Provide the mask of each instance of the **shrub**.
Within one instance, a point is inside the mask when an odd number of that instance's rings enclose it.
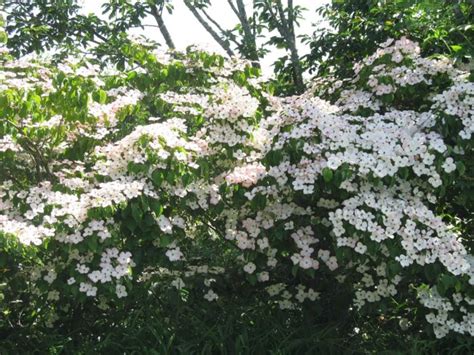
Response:
[[[474,335],[472,231],[472,196],[464,192],[472,187],[472,148],[474,127],[472,79],[443,58],[421,58],[416,44],[404,38],[384,43],[374,55],[355,65],[356,78],[315,81],[314,88],[300,96],[276,98],[248,63],[224,61],[220,56],[198,52],[160,54],[140,43],[122,48],[130,60],[125,70],[103,72],[85,59],[56,66],[33,59],[13,60],[4,52],[0,81],[0,155],[3,165],[0,174],[0,248],[2,266],[3,328],[8,328],[7,322],[64,327],[81,312],[94,317],[106,313],[125,314],[154,295],[163,301],[164,309],[176,302],[207,302],[211,311],[216,303],[224,309],[244,298],[258,307],[274,307],[327,320],[346,317],[349,312],[390,316],[403,329],[419,330],[430,323],[437,339],[452,333]]]

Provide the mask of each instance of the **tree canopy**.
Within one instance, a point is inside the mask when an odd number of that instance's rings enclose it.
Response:
[[[118,37],[83,49],[93,55],[79,56],[71,47],[56,58],[17,55],[52,37],[67,46],[76,44],[76,32],[58,33],[57,22],[12,54],[6,45],[0,48],[0,337],[6,352],[138,352],[147,349],[161,353],[231,353],[378,352],[386,348],[419,351],[470,353],[474,347],[473,167],[474,117],[474,76],[467,66],[459,64],[470,56],[463,49],[444,52],[397,35],[346,53],[351,63],[342,61],[339,48],[332,48],[317,68],[321,75],[303,82],[305,89],[299,88],[296,78],[265,80],[253,58],[230,58],[190,48],[186,52],[161,50],[156,43],[132,41],[120,27],[141,22],[141,9],[163,13],[171,3],[110,1],[107,11],[121,20],[106,24],[100,35]],[[290,1],[287,8],[271,7],[266,16],[286,16],[286,24],[269,17],[263,20],[283,37],[286,30],[295,35]],[[69,28],[94,18],[79,15],[72,0],[55,9],[74,19]],[[189,2],[203,17],[208,2]],[[25,36],[7,23],[6,28],[12,35]],[[345,40],[340,27],[335,27],[336,39]],[[9,4],[15,10],[30,3]],[[243,15],[238,1],[230,3]],[[88,30],[88,42],[98,36]],[[111,55],[101,60],[100,50]],[[336,0],[331,7],[344,6]],[[354,44],[361,39],[354,32]]]

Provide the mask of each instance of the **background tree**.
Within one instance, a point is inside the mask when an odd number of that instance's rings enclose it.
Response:
[[[53,1],[49,0],[29,1],[6,1],[2,4],[7,16],[7,23],[6,30],[9,36],[8,47],[15,57],[34,52],[39,52],[55,48],[57,58],[78,50],[90,52],[101,58],[103,63],[106,58],[115,62],[124,60],[120,53],[120,48],[128,42],[126,32],[131,29],[139,27],[144,28],[143,19],[149,15],[157,21],[155,26],[160,32],[167,47],[173,49],[174,43],[163,19],[163,12],[167,11],[171,13],[173,8],[169,0],[152,0],[145,2],[138,1],[133,3],[125,0],[110,0],[103,5],[103,14],[108,15],[108,20],[103,20],[94,14],[84,15],[80,13],[81,7],[77,0],[65,0]]]
[[[158,0],[136,1],[132,2],[125,0],[108,0],[103,6],[103,13],[108,15],[113,27],[120,32],[125,33],[130,29],[139,27],[144,28],[143,22],[145,17],[150,16],[156,21],[156,28],[158,28],[166,44],[169,49],[174,49],[175,45],[171,35],[168,30],[163,18],[163,14],[165,10],[169,13],[172,13],[173,8],[171,0]]]
[[[264,24],[259,22],[255,6],[256,2],[252,1],[252,11],[248,16],[246,6],[242,0],[227,0],[231,11],[235,14],[239,21],[234,29],[225,29],[214,19],[208,13],[209,8],[213,3],[209,0],[184,0],[185,4],[199,22],[229,55],[234,55],[232,48],[231,42],[241,56],[251,61],[255,66],[259,66],[260,58],[269,52],[263,48],[258,48],[257,43],[257,38],[262,36],[262,32],[265,27]]]
[[[234,56],[235,54],[231,48],[229,41],[225,35],[227,31],[222,28],[207,12],[207,8],[210,3],[207,1],[198,1],[184,0],[185,4],[192,14],[211,36],[222,48],[229,56]]]
[[[6,14],[6,30],[8,34],[8,47],[11,53],[17,57],[25,54],[47,50],[60,46],[64,49],[70,50],[76,46],[86,47],[92,43],[96,45],[102,44],[115,34],[107,23],[92,14],[85,16],[79,14],[80,7],[76,0],[61,0],[53,2],[49,0],[27,1],[20,1],[6,0],[1,3],[2,9]]]
[[[57,57],[79,50],[92,52],[101,59],[101,63],[105,63],[105,59],[123,65],[124,59],[119,49],[127,43],[127,33],[130,29],[154,26],[159,30],[167,47],[174,50],[175,44],[163,17],[164,11],[172,14],[173,6],[171,0],[149,0],[145,1],[109,0],[102,6],[103,14],[108,16],[108,20],[104,20],[95,15],[81,15],[78,0],[40,0],[35,2],[23,1],[5,1],[3,7],[7,14],[7,30],[10,39],[8,45],[14,55],[19,56],[29,53],[55,48]],[[264,43],[288,51],[288,55],[279,59],[274,65],[278,78],[275,82],[279,93],[288,94],[302,91],[304,87],[302,76],[303,70],[296,45],[295,28],[304,8],[294,6],[291,0],[285,6],[280,0],[276,2],[256,0],[246,6],[243,0],[227,0],[230,10],[237,18],[237,25],[229,30],[209,15],[212,0],[182,0],[187,8],[229,57],[237,54],[253,63],[255,67],[260,67],[260,61],[269,51],[268,46],[258,44],[259,39],[270,38]],[[144,20],[148,17],[154,18],[156,25],[145,25]]]
[[[290,0],[284,5],[281,0],[274,1],[270,0],[253,0],[250,15],[247,14],[249,7],[244,4],[243,0],[226,0],[239,22],[233,30],[226,30],[216,21],[210,17],[207,10],[213,3],[209,0],[184,0],[186,5],[201,24],[229,55],[233,55],[232,43],[241,56],[252,61],[255,66],[259,66],[259,62],[269,51],[264,48],[267,44],[287,51],[288,55],[278,59],[274,64],[276,76],[274,83],[277,93],[288,95],[304,91],[303,68],[300,62],[300,57],[298,52],[295,31],[304,8],[297,6]],[[256,40],[261,37],[265,37],[264,44],[259,48]]]
[[[317,12],[328,22],[329,26],[320,27],[310,36],[305,37],[311,48],[311,53],[305,57],[305,67],[318,75],[324,75],[331,72],[340,77],[345,77],[352,74],[351,63],[361,59],[376,50],[378,44],[383,42],[389,38],[398,38],[406,36],[419,43],[423,55],[446,54],[454,57],[455,62],[469,63],[474,53],[474,0],[434,0],[430,1],[422,0],[369,0],[365,1],[351,0],[333,0],[331,3],[318,9]]]
[[[271,36],[267,43],[274,45],[278,48],[284,49],[288,51],[289,55],[281,58],[275,63],[275,70],[278,75],[277,80],[278,86],[282,92],[287,94],[300,93],[304,90],[303,73],[303,68],[301,64],[296,42],[295,28],[296,27],[304,9],[293,4],[293,0],[288,0],[285,8],[281,0],[256,0],[256,7],[260,10],[259,19],[268,26]],[[271,33],[276,30],[276,34]],[[284,83],[290,84],[289,86]]]
[[[242,36],[242,41],[237,44],[240,53],[245,53],[247,59],[258,62],[259,58],[268,52],[262,49],[264,48],[258,49],[257,44],[257,36],[262,32],[263,24],[258,22],[256,10],[255,6],[256,2],[252,2],[253,6],[251,18],[247,16],[247,12],[243,0],[235,0],[235,4],[232,0],[228,0],[228,2],[233,11],[241,23],[235,28]]]

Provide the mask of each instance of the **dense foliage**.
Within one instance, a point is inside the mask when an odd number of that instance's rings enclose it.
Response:
[[[59,60],[68,54],[86,52],[95,54],[99,65],[104,66],[107,62],[122,65],[126,58],[120,48],[128,43],[130,30],[150,28],[161,35],[158,41],[171,50],[175,49],[174,36],[167,28],[168,21],[174,20],[174,6],[181,2],[221,49],[230,57],[238,56],[251,61],[253,66],[260,67],[260,61],[273,49],[278,48],[283,55],[274,64],[276,76],[275,85],[282,94],[291,94],[304,92],[303,71],[297,46],[296,28],[302,18],[303,8],[293,4],[293,0],[254,0],[246,3],[242,0],[225,0],[228,12],[237,22],[232,29],[219,18],[214,18],[209,10],[214,5],[223,1],[200,0],[105,0],[95,13],[83,14],[81,10],[81,1],[75,0],[52,1],[48,0],[26,1],[5,0],[2,5],[7,17],[6,30],[10,39],[7,45],[13,55],[17,57],[34,52],[40,53],[47,49],[54,49],[54,55]]]
[[[331,73],[335,74],[342,78],[353,75],[352,62],[361,60],[375,51],[378,45],[390,38],[399,38],[404,35],[419,43],[421,52],[423,56],[441,54],[450,56],[458,64],[468,66],[474,53],[474,3],[470,0],[368,0],[364,1],[354,0],[333,0],[327,5],[320,7],[317,11],[328,23],[318,27],[312,36],[306,36],[306,40],[311,48],[311,53],[304,57],[308,69],[319,76]]]
[[[451,57],[456,65],[464,66],[466,70],[473,70],[472,59],[474,52],[474,4],[472,0],[334,0],[318,2],[323,5],[313,14],[290,0],[254,0],[250,1],[236,0],[224,1],[237,22],[234,28],[227,28],[220,18],[213,18],[211,8],[222,0],[106,0],[96,14],[82,14],[79,0],[62,0],[52,2],[48,0],[25,1],[5,0],[2,5],[7,17],[8,49],[17,57],[33,52],[40,53],[47,49],[53,49],[55,57],[59,60],[69,54],[93,53],[97,64],[103,66],[109,63],[122,65],[127,58],[119,48],[129,43],[129,30],[151,28],[160,33],[158,41],[170,49],[175,49],[173,33],[169,33],[166,23],[175,19],[174,6],[181,2],[221,49],[230,57],[237,55],[252,61],[252,65],[259,67],[263,59],[274,49],[280,49],[281,57],[274,61],[272,84],[279,96],[301,94],[305,87],[303,76],[304,72],[319,76],[334,74],[340,78],[347,78],[354,74],[352,68],[354,63],[375,52],[379,44],[390,38],[398,38],[405,36],[418,43],[423,56],[443,54]],[[299,24],[305,19],[309,21],[317,20],[313,34],[297,35]],[[298,39],[304,40],[311,52],[304,55]]]
[[[49,327],[80,332],[99,320],[110,319],[109,326],[114,328],[130,311],[140,318],[140,306],[151,301],[165,311],[186,304],[186,318],[178,313],[175,318],[191,322],[190,313],[229,314],[246,306],[245,311],[252,324],[257,308],[262,312],[281,310],[289,314],[288,327],[305,317],[329,322],[367,315],[390,319],[397,329],[417,333],[424,329],[431,338],[446,338],[465,349],[474,333],[474,260],[472,256],[472,195],[472,150],[474,126],[474,85],[468,73],[456,69],[448,58],[422,58],[418,44],[404,38],[384,42],[375,53],[354,65],[355,77],[339,80],[328,77],[313,82],[313,87],[302,95],[283,98],[275,97],[250,64],[196,51],[163,53],[148,45],[128,43],[121,46],[124,70],[101,69],[84,59],[70,59],[58,65],[31,58],[14,59],[2,48],[0,79],[0,199],[1,333],[5,339],[14,338],[20,329]]]

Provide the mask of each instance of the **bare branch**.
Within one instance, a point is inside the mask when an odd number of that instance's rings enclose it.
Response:
[[[189,0],[184,0],[185,4],[195,17],[206,30],[213,38],[225,51],[229,56],[234,56],[234,52],[231,49],[229,45],[224,39],[220,37],[217,33],[211,26],[201,15],[194,6],[193,6]]]
[[[229,4],[231,8],[235,14],[239,19],[240,21],[240,14],[236,7],[235,8],[235,4],[231,1],[233,0],[227,0],[227,1]]]
[[[204,15],[210,22],[216,26],[216,27],[222,34],[226,32],[209,14],[203,9],[201,10]]]
[[[288,11],[288,22],[289,30],[294,39],[295,35],[294,26],[294,11],[293,0],[288,0],[288,7],[287,5]]]
[[[167,45],[170,49],[174,49],[175,47],[174,43],[168,30],[163,20],[161,12],[159,12],[155,4],[150,7],[150,12],[151,14],[155,19],[158,25],[159,29],[163,36]]]

